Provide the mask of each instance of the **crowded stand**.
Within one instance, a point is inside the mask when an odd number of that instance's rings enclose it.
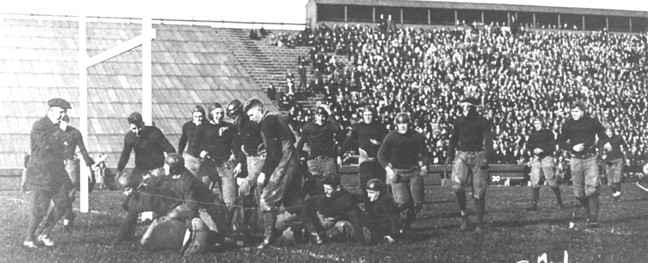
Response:
[[[314,78],[295,86],[295,78],[289,79],[291,89],[277,88],[277,102],[280,109],[289,114],[293,127],[297,130],[314,115],[311,109],[298,107],[297,102],[321,93],[325,102],[329,104],[343,130],[349,132],[352,124],[358,121],[359,110],[366,105],[375,106],[379,119],[393,131],[394,117],[400,112],[411,113],[415,130],[423,134],[427,139],[431,164],[443,164],[448,154],[447,149],[453,121],[462,114],[458,103],[466,97],[475,97],[481,101],[480,113],[494,122],[494,147],[497,164],[526,164],[530,158],[526,148],[526,142],[531,131],[532,117],[542,117],[551,131],[558,137],[561,125],[569,115],[569,105],[576,100],[584,100],[588,107],[587,112],[607,126],[614,128],[628,144],[626,167],[639,170],[648,155],[646,147],[647,134],[641,130],[648,124],[647,105],[647,34],[618,34],[605,31],[592,32],[542,29],[527,30],[511,33],[508,27],[477,25],[427,29],[403,27],[382,24],[378,26],[356,25],[335,25],[331,27],[322,24],[313,30],[308,27],[291,38],[295,45],[311,47],[308,57],[298,57],[298,67],[305,67],[313,72]],[[565,162],[566,153],[557,152],[556,164]]]

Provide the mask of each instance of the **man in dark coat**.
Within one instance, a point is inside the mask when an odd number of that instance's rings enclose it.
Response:
[[[81,132],[72,126],[67,126],[67,128],[64,132],[64,159],[65,169],[72,183],[72,186],[69,191],[70,200],[71,204],[74,202],[77,189],[80,187],[80,161],[75,152],[77,147],[78,147],[85,164],[90,167],[94,164],[94,160],[90,157],[84,144]],[[72,205],[70,205],[63,219],[63,226],[66,231],[70,231],[76,216],[73,210]],[[48,214],[46,226],[53,224],[52,220],[54,220],[54,213]],[[64,122],[69,123],[69,117],[65,116],[60,122]]]
[[[26,235],[23,245],[28,248],[36,248],[35,232],[40,223],[46,215],[51,201],[55,204],[55,213],[53,222],[57,222],[66,212],[71,204],[68,190],[72,185],[64,167],[64,132],[67,128],[67,122],[60,121],[67,116],[67,109],[71,108],[70,103],[63,99],[55,98],[48,101],[49,109],[45,117],[41,118],[33,124],[30,136],[30,142],[31,156],[27,164],[26,173],[26,186],[33,194],[31,216]],[[54,223],[42,230],[42,234],[38,236],[38,241],[46,246],[55,246],[49,235]]]

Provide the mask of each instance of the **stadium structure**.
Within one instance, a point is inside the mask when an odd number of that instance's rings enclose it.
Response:
[[[142,110],[142,100],[148,99],[141,92],[144,88],[143,69],[150,69],[151,111],[153,124],[162,129],[173,144],[177,145],[183,123],[187,121],[191,108],[197,104],[205,105],[212,102],[225,103],[233,99],[262,98],[272,110],[276,110],[275,105],[263,92],[270,83],[279,88],[285,84],[284,72],[296,70],[295,60],[299,55],[307,56],[308,46],[289,49],[272,45],[267,41],[251,41],[247,29],[222,28],[217,21],[194,21],[151,18],[150,66],[143,65],[146,51],[139,45],[131,45],[129,49],[113,50],[118,46],[138,36],[142,30],[143,19],[137,18],[115,18],[89,17],[84,20],[74,16],[2,14],[0,20],[0,111],[3,116],[0,120],[0,176],[17,176],[22,169],[24,156],[29,150],[29,134],[32,123],[46,114],[46,100],[58,96],[72,102],[74,108],[69,113],[74,127],[80,127],[80,103],[81,69],[87,68],[87,119],[88,135],[85,142],[91,154],[107,154],[110,167],[115,167],[122,147],[123,136],[127,132],[126,117],[132,112]],[[633,33],[645,32],[648,25],[648,12],[603,9],[548,7],[525,5],[511,5],[429,1],[347,0],[310,0],[306,6],[306,20],[303,26],[309,25],[313,28],[322,23],[378,23],[381,14],[388,16],[398,25],[415,26],[454,26],[474,23],[509,25],[517,18],[519,25],[534,29],[607,30],[616,32]],[[80,65],[79,58],[86,51],[89,59],[103,54],[103,60],[91,65]],[[80,28],[86,28],[87,51],[80,49]],[[258,27],[251,23],[249,28]],[[111,55],[104,54],[112,49]]]

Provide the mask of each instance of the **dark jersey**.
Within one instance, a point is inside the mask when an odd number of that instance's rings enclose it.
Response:
[[[339,126],[335,121],[328,120],[322,125],[318,125],[313,121],[306,123],[302,129],[302,136],[297,145],[297,150],[302,150],[304,143],[308,142],[310,149],[310,157],[323,156],[333,157],[337,155],[336,146],[336,142],[335,140],[341,130]]]
[[[170,181],[170,188],[172,189],[176,196],[183,200],[190,212],[191,218],[198,216],[199,208],[213,203],[213,195],[210,189],[201,181],[194,176],[186,168],[181,173],[172,177]]]
[[[606,155],[606,160],[615,160],[624,158],[624,152],[622,151],[627,151],[628,148],[624,139],[617,135],[613,135],[613,136],[601,141],[600,155]],[[609,142],[613,149],[609,151],[604,149],[604,145]]]
[[[451,149],[456,149],[460,151],[483,151],[485,146],[484,139],[484,132],[491,132],[491,122],[481,116],[475,114],[475,115],[469,117],[461,116],[454,121],[454,129],[450,141],[450,145]]]
[[[398,234],[399,228],[399,223],[400,211],[392,197],[388,196],[384,190],[376,201],[367,203],[367,211],[372,224],[372,233],[376,233],[380,237],[388,235],[393,236]]]
[[[195,151],[195,150],[191,148],[195,135],[197,129],[197,125],[192,121],[187,121],[182,127],[182,132],[181,136],[179,140],[178,148],[178,152],[181,156],[182,155],[184,151],[186,146],[188,145],[187,153],[194,155]]]
[[[94,162],[89,155],[83,141],[82,136],[79,130],[75,129],[74,127],[68,126],[64,134],[64,158],[69,160],[70,159],[74,159],[75,155],[76,148],[78,147],[81,154],[84,159],[85,163],[89,166],[95,163]]]
[[[255,155],[259,152],[260,148],[259,146],[263,144],[263,138],[262,138],[260,125],[253,121],[245,120],[240,124],[239,128],[239,132],[241,141],[243,148],[245,154],[250,155]]]
[[[237,129],[233,124],[224,122],[219,124],[205,123],[198,126],[192,147],[195,152],[194,156],[200,156],[200,151],[206,151],[209,157],[218,163],[223,163],[229,160],[233,152],[238,164],[241,162],[241,152],[240,141]]]
[[[420,160],[424,166],[428,164],[429,158],[429,153],[424,135],[412,130],[408,130],[405,134],[401,134],[396,131],[390,132],[385,138],[378,152],[378,159],[382,166],[385,167],[390,163],[393,168],[408,169],[418,164]]]
[[[533,131],[529,137],[527,145],[527,149],[532,155],[536,155],[533,153],[534,149],[539,148],[543,150],[543,152],[537,156],[540,158],[543,158],[547,156],[553,156],[555,149],[556,144],[554,135],[552,131],[545,129],[538,131]]]
[[[332,218],[336,221],[342,220],[346,220],[350,222],[356,230],[354,238],[355,238],[357,242],[363,243],[365,242],[363,234],[361,230],[363,225],[360,220],[361,212],[357,205],[357,199],[355,196],[344,189],[340,189],[338,192],[333,193],[331,197],[324,197],[320,202],[318,208],[318,212],[323,216],[327,218]]]
[[[117,170],[122,171],[128,162],[131,153],[134,149],[135,155],[135,167],[138,168],[148,170],[159,168],[163,166],[165,157],[163,153],[174,153],[175,149],[164,135],[161,130],[156,127],[150,126],[146,126],[142,128],[139,138],[131,130],[126,134],[124,140],[124,146],[118,164]]]
[[[560,147],[565,150],[570,152],[573,155],[578,156],[590,154],[595,154],[596,150],[596,135],[598,135],[599,140],[605,140],[608,138],[602,125],[599,121],[588,116],[584,116],[577,121],[569,119],[563,124],[560,136]],[[574,146],[581,143],[584,144],[584,151],[579,153],[572,150]]]

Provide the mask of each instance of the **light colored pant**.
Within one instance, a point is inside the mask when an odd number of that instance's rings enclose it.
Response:
[[[585,158],[572,157],[570,160],[570,165],[573,183],[574,196],[577,198],[589,197],[598,193],[600,184],[598,160],[596,156]]]
[[[558,187],[557,180],[555,174],[553,157],[547,156],[541,159],[535,158],[531,161],[530,181],[531,183],[531,188],[537,189],[541,187],[539,184],[542,175],[544,177],[546,182],[550,188],[554,189]]]
[[[616,183],[621,183],[622,179],[623,159],[618,159],[610,161],[610,164],[606,163],[605,165],[606,169],[606,175],[608,183],[608,185],[612,185]]]
[[[204,159],[200,158],[199,158],[187,153],[183,153],[183,157],[185,160],[185,167],[195,176],[200,179],[200,175],[198,173],[200,170],[201,165]]]
[[[221,165],[216,167],[219,176],[221,181],[222,199],[227,205],[233,205],[236,203],[238,195],[238,187],[236,182],[236,178],[233,172],[234,168],[236,164],[232,162],[226,162]]]
[[[480,199],[486,196],[485,195],[487,186],[487,174],[486,170],[480,168],[481,163],[485,160],[485,151],[471,152],[458,151],[455,158],[452,173],[452,186],[455,191],[472,185],[474,197]],[[470,181],[473,184],[469,185]]]
[[[395,168],[393,169],[397,177],[396,182],[390,184],[391,186],[393,196],[396,203],[401,211],[406,209],[413,205],[414,207],[421,206],[424,200],[424,191],[423,178],[419,175],[420,171],[415,167],[412,169],[401,169]]]

